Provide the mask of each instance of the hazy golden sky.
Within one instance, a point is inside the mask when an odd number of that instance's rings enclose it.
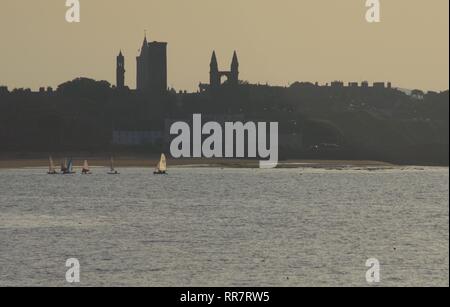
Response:
[[[81,0],[81,24],[70,24],[65,21],[65,0],[0,0],[0,83],[13,87],[55,86],[65,81],[81,76],[107,80],[115,85],[115,57],[121,48],[126,58],[126,84],[135,88],[136,56],[146,28],[150,39],[169,42],[169,84],[179,89],[195,90],[200,81],[209,81],[209,63],[212,50],[216,49],[220,68],[228,70],[234,48],[239,52],[241,79],[255,82],[286,85],[295,81],[310,81],[329,82],[334,80],[353,81],[392,81],[394,86],[432,90],[449,89],[449,0],[381,0],[382,14],[380,24],[368,24],[365,19],[365,0],[139,0]]]

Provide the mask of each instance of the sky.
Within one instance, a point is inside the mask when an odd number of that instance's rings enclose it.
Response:
[[[37,89],[41,86],[54,86],[77,77],[87,77],[115,83],[116,55],[122,50],[126,60],[126,84],[134,89],[136,82],[136,57],[147,29],[149,40],[168,42],[168,84],[178,90],[196,91],[200,82],[208,82],[211,53],[216,50],[220,69],[228,71],[234,49],[238,53],[240,65],[240,79],[255,83],[267,83],[275,85],[288,85],[296,81],[307,81],[325,83],[337,80],[348,81],[391,81],[395,87],[428,90],[445,90],[449,88],[449,0],[381,0],[381,22],[369,24],[366,20],[365,0],[226,0],[81,0],[81,22],[69,24],[65,19],[67,8],[64,0],[0,0],[0,85]]]

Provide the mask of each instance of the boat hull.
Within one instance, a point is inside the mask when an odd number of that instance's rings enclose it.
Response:
[[[163,171],[156,171],[155,170],[154,175],[167,175],[167,172]]]

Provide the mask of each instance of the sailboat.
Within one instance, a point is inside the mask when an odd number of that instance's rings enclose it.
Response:
[[[89,168],[88,161],[86,160],[85,159],[83,167],[82,172],[83,175],[90,174],[91,174],[91,172]]]
[[[73,170],[73,161],[71,158],[66,166],[66,159],[63,163],[61,168],[61,172],[64,174],[75,174],[75,172]]]
[[[110,171],[107,173],[111,175],[116,175],[120,173],[116,170],[115,171],[114,165],[114,161],[112,157],[111,156],[110,163]]]
[[[156,167],[156,169],[154,173],[156,175],[160,175],[167,174],[167,165],[166,156],[163,154],[162,154],[159,162]]]
[[[60,171],[63,175],[64,174],[67,172],[68,168],[68,164],[67,159],[63,159],[62,161],[61,159],[61,166]]]
[[[49,158],[49,169],[48,173],[49,175],[53,175],[57,174],[56,168],[54,164],[54,162],[51,156]]]

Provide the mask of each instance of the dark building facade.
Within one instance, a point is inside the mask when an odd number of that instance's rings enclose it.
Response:
[[[121,51],[117,57],[116,74],[116,87],[119,89],[123,89],[125,86],[125,60],[123,55]]]
[[[154,93],[164,93],[167,89],[167,43],[163,42],[148,42],[146,36],[145,38],[139,55],[137,58],[137,90]]]

